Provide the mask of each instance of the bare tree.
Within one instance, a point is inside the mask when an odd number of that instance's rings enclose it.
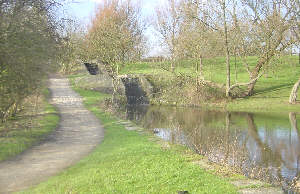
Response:
[[[226,0],[221,0],[220,3],[222,11],[223,26],[224,38],[225,53],[226,59],[226,97],[230,97],[230,93],[231,77],[230,60],[230,56],[228,32],[227,20],[226,13],[226,7],[228,6],[226,2]]]
[[[222,42],[222,49],[225,55],[226,59],[226,96],[229,97],[230,95],[231,78],[230,59],[230,53],[229,26],[229,22],[232,18],[230,7],[231,9],[232,5],[226,0],[218,0],[206,2],[201,1],[197,0],[198,1],[189,1],[196,7],[202,11],[200,12],[196,12],[193,17],[197,19],[200,24],[205,27],[209,30],[209,35],[210,37],[214,36],[214,39],[219,41],[219,43]],[[210,52],[217,52],[216,48],[215,50]],[[205,45],[205,42],[202,42],[202,45]],[[202,34],[204,32],[199,32]]]
[[[139,58],[143,55],[143,46],[144,42],[143,31],[144,29],[140,20],[140,9],[136,4],[131,4],[129,0],[127,1],[114,0],[112,1],[106,1],[98,7],[96,14],[92,21],[92,24],[88,30],[87,39],[87,44],[86,55],[87,59],[97,59],[109,64],[113,65],[119,62],[129,61],[134,59]]]
[[[204,58],[217,56],[215,51],[220,49],[216,46],[219,37],[215,30],[207,26],[207,9],[208,9],[202,1],[198,1],[190,2],[188,1],[183,3],[181,7],[183,7],[182,12],[183,18],[178,38],[178,44],[179,52],[175,54],[180,58],[189,58],[196,59],[196,71],[198,75],[202,81],[204,80],[203,67],[204,66],[203,61]]]
[[[102,62],[112,78],[113,78],[113,86],[114,91],[113,102],[117,93],[120,80],[118,77],[118,73],[120,65],[123,66],[126,61],[140,59],[143,53],[145,47],[143,34],[144,26],[141,20],[140,9],[139,5],[133,3],[129,0],[122,1],[120,0],[115,0],[111,1],[107,0],[102,4],[100,4],[92,21],[92,23],[88,30],[86,38],[86,60],[97,60]]]
[[[61,51],[58,56],[59,56],[59,58],[60,66],[59,64],[60,72],[67,74],[73,71],[78,66],[80,59],[84,58],[82,52],[83,54],[84,44],[84,38],[85,34],[81,24],[75,19],[69,19],[67,18],[62,21],[62,27],[60,30],[61,37],[60,45]]]
[[[273,1],[268,1],[260,2],[262,1],[243,0],[243,10],[244,14],[239,24],[239,28],[241,36],[239,55],[241,56],[243,63],[249,75],[249,82],[245,83],[239,83],[233,84],[230,88],[231,91],[234,87],[247,86],[245,93],[241,96],[249,96],[253,95],[255,86],[259,78],[263,75],[264,71],[270,64],[270,62],[276,54],[283,51],[292,45],[297,41],[294,37],[291,32],[295,25],[297,16],[296,16],[294,11],[299,9],[295,0]],[[247,57],[255,54],[258,58],[256,65],[251,69],[247,61]]]
[[[156,25],[155,25],[157,30],[160,34],[163,40],[163,41],[167,46],[170,52],[171,61],[171,65],[170,67],[173,72],[175,68],[175,66],[174,61],[176,57],[176,52],[178,48],[178,38],[180,30],[180,27],[182,23],[181,12],[181,5],[182,1],[180,0],[168,0],[166,6],[162,7],[156,9],[157,20],[156,21]]]
[[[291,32],[294,27],[298,16],[294,13],[299,13],[299,3],[295,0],[285,0],[281,1],[271,0],[258,1],[248,0],[239,1],[233,0],[226,0],[198,1],[189,0],[187,1],[199,7],[199,4],[205,4],[207,8],[204,12],[206,16],[205,18],[198,14],[195,15],[199,22],[208,27],[213,31],[217,33],[211,33],[212,37],[218,33],[220,39],[219,43],[222,42],[224,55],[226,58],[226,96],[232,96],[232,89],[239,87],[247,87],[243,93],[236,94],[240,97],[254,95],[254,88],[257,82],[264,72],[264,69],[267,69],[275,55],[284,51],[297,41]],[[238,57],[242,60],[243,64],[249,76],[249,81],[244,83],[239,83],[231,84],[231,69],[230,56]],[[253,68],[249,66],[248,56],[258,56],[256,65]]]

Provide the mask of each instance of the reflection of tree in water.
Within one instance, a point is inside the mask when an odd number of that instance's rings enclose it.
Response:
[[[290,184],[293,179],[299,175],[299,171],[300,141],[299,133],[297,127],[296,115],[290,112],[289,117],[292,130],[285,130],[286,134],[282,135],[282,131],[277,132],[275,129],[266,131],[270,133],[265,133],[265,142],[261,141],[256,128],[250,127],[248,128],[252,130],[248,132],[256,142],[260,149],[259,151],[261,155],[260,160],[256,160],[260,163],[259,166],[263,166],[269,170],[268,174],[271,174],[273,179],[277,179],[286,183],[284,184]],[[251,126],[253,122],[250,120],[249,126]],[[289,135],[286,133],[289,132]]]
[[[228,113],[222,113],[223,118],[221,123],[215,123],[219,121],[213,119],[208,123],[202,123],[189,132],[189,139],[192,143],[196,149],[198,153],[205,155],[212,161],[215,162],[237,166],[240,166],[242,161],[245,156],[244,153],[246,153],[244,149],[240,145],[238,141],[238,137],[241,132],[241,130],[232,126],[231,125],[231,120],[232,114],[227,112]],[[237,114],[236,116],[241,116]]]
[[[291,124],[292,130],[296,133],[298,141],[299,143],[300,141],[300,136],[298,126],[297,127],[296,113],[291,112],[290,114],[289,112],[289,119]],[[294,180],[299,180],[300,178],[300,156],[299,152],[298,153],[292,152],[288,152],[294,156],[293,158],[297,158],[296,165],[296,171]],[[299,149],[296,150],[298,151],[300,150],[299,145],[298,147]]]
[[[269,181],[273,181],[273,179],[281,181],[282,179],[281,173],[279,169],[280,169],[281,165],[283,162],[281,155],[279,151],[281,150],[274,150],[274,151],[266,144],[262,141],[258,133],[258,130],[256,124],[254,123],[253,114],[248,113],[247,115],[246,113],[246,118],[248,126],[248,133],[251,138],[255,141],[256,147],[255,145],[251,145],[248,149],[250,150],[254,148],[255,150],[251,151],[258,153],[253,157],[255,158],[249,158],[249,166],[247,170],[252,169],[256,171],[255,175],[254,173],[250,174],[250,176],[258,178],[269,179]],[[270,169],[273,172],[269,172]]]

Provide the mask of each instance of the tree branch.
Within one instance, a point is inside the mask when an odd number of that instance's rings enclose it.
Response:
[[[252,84],[258,80],[264,73],[264,71],[255,78],[246,83],[237,83],[233,85],[229,88],[229,91],[236,87],[245,86]]]

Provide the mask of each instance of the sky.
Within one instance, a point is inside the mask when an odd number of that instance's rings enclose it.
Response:
[[[69,0],[63,7],[64,12],[67,16],[72,17],[74,17],[82,23],[86,24],[85,25],[89,24],[97,6],[97,4],[101,3],[102,0]],[[165,52],[163,48],[162,48],[160,44],[160,40],[156,37],[158,37],[157,32],[153,29],[155,28],[149,26],[145,32],[145,35],[148,40],[149,45],[149,51],[148,56],[156,56],[163,52]],[[137,2],[141,4],[143,17],[147,19],[149,21],[153,21],[155,10],[155,8],[163,5],[167,0],[136,0]]]
[[[70,0],[65,4],[64,8],[67,12],[87,22],[94,12],[94,11],[97,6],[97,4],[101,3],[103,0]],[[168,0],[135,0],[142,5],[142,13],[144,16],[151,17],[151,15],[153,15],[155,11],[155,7],[159,6],[165,3]]]

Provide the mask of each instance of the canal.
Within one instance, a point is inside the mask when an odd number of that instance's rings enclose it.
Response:
[[[300,151],[300,129],[297,123],[297,117],[296,113],[282,114],[235,112],[228,112],[205,110],[198,108],[184,108],[161,106],[142,106],[128,106],[114,112],[119,114],[117,115],[130,120],[142,127],[149,130],[157,136],[172,143],[185,145],[196,152],[207,157],[210,161],[226,165],[230,165],[248,177],[263,180],[276,185],[281,185],[284,191],[290,193],[294,193],[293,188],[299,179]]]

